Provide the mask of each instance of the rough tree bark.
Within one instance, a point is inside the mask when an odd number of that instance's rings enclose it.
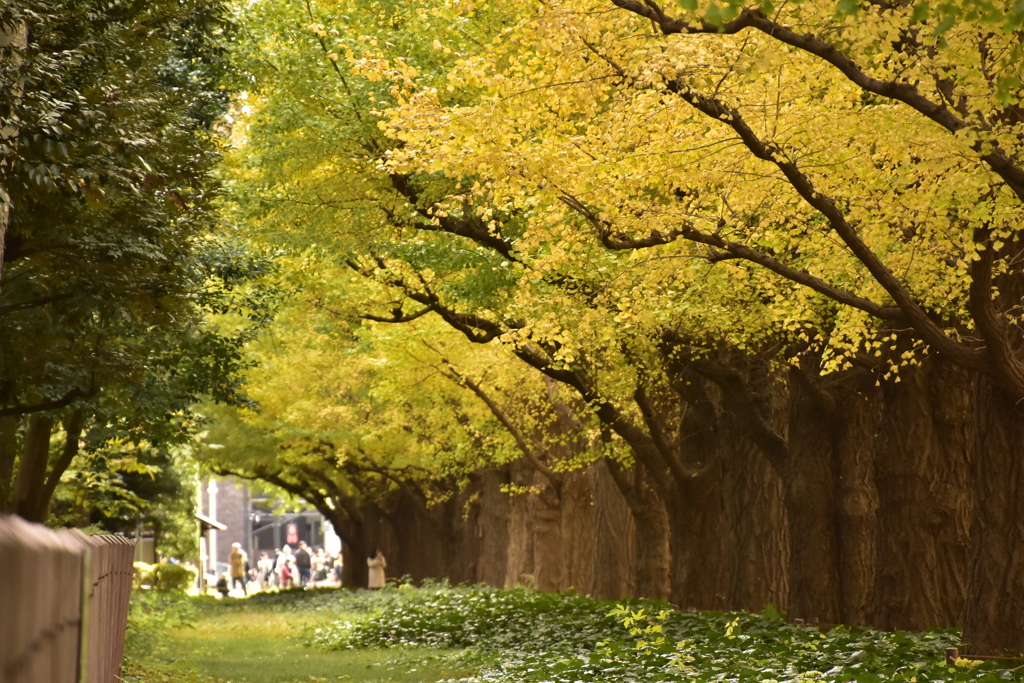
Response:
[[[1024,413],[988,379],[978,381],[974,398],[972,448],[976,456],[973,461],[973,517],[971,529],[971,546],[966,608],[963,621],[963,639],[968,651],[994,654],[1021,653],[1024,630],[1024,456]]]
[[[659,491],[653,486],[647,469],[636,463],[630,472],[617,463],[606,462],[608,471],[631,513],[633,524],[633,546],[629,550],[635,559],[635,596],[669,601],[672,593],[672,559],[669,522],[667,509]]]
[[[438,503],[428,508],[421,497],[402,493],[388,516],[398,550],[393,562],[388,556],[389,564],[395,576],[410,575],[414,581],[419,582],[426,578],[449,577],[456,581],[457,570],[458,544],[455,526],[455,500]]]
[[[633,551],[636,532],[629,506],[609,474],[607,462],[601,460],[590,467],[587,471],[593,497],[594,532],[594,579],[593,596],[598,599],[611,600],[638,594],[636,575],[637,568],[636,555]]]
[[[533,472],[532,481],[538,492],[526,495],[528,522],[528,532],[530,536],[532,547],[533,568],[534,584],[538,590],[559,592],[566,588],[566,565],[562,532],[563,512],[560,498],[539,473]]]
[[[15,486],[15,510],[18,515],[30,521],[38,521],[37,516],[40,505],[39,497],[45,482],[49,458],[50,439],[54,424],[54,419],[46,414],[33,414],[29,419],[19,464]]]
[[[683,609],[722,610],[727,608],[726,528],[722,506],[722,471],[720,462],[716,462],[679,488],[666,504],[670,533],[672,572],[671,602]]]
[[[478,481],[472,494],[476,501],[472,503],[473,513],[473,524],[466,527],[468,532],[475,535],[476,559],[476,572],[473,580],[495,586],[505,586],[506,572],[509,563],[511,507],[509,497],[501,491],[501,487],[509,482],[510,475],[507,467],[485,470],[478,475]]]
[[[841,429],[843,418],[827,403],[830,398],[816,396],[799,380],[789,382],[789,404],[788,455],[783,470],[786,509],[790,536],[789,563],[789,592],[786,613],[791,618],[802,618],[809,623],[816,617],[825,623],[842,623],[842,596],[840,542],[837,532],[840,500],[836,490],[838,476],[834,471],[837,430]]]
[[[904,372],[901,383],[884,387],[885,410],[874,447],[875,485],[879,493],[877,565],[871,620],[874,625],[889,629],[919,628],[960,624],[966,592],[971,519],[970,489],[972,445],[968,440],[968,417],[972,410],[967,373],[938,357],[922,367]]]
[[[527,495],[511,495],[508,529],[509,540],[505,574],[502,584],[505,588],[512,588],[524,582],[531,582],[536,580],[534,573],[534,536],[531,528],[530,505]],[[517,462],[509,466],[511,484],[518,486],[528,486],[532,484],[534,471],[527,463]]]
[[[840,525],[839,552],[840,579],[839,586],[841,609],[839,622],[847,624],[868,624],[869,603],[874,590],[875,564],[877,552],[877,527],[875,522],[878,508],[878,493],[874,483],[873,443],[883,408],[880,400],[871,400],[876,393],[873,377],[867,376],[855,382],[853,386],[833,393],[837,396],[837,412],[843,415],[842,427],[833,456],[836,462],[835,469],[840,482],[838,486]]]
[[[560,500],[561,520],[560,535],[563,584],[561,590],[572,589],[578,593],[586,595],[593,595],[597,568],[595,555],[596,535],[596,506],[592,484],[592,480],[584,470],[565,473]]]
[[[342,572],[342,586],[351,589],[366,588],[368,584],[368,569],[366,561],[370,551],[358,527],[361,525],[355,524],[348,534],[343,531],[342,544],[343,567]],[[345,527],[338,526],[333,519],[332,522],[338,530]]]
[[[741,430],[727,428],[722,431],[723,447],[731,452],[721,460],[723,480],[722,493],[723,524],[725,528],[726,608],[759,611],[767,604],[781,606],[786,604],[788,587],[787,562],[789,534],[781,480],[756,446],[743,436]]]
[[[13,512],[14,497],[13,490],[14,467],[17,455],[17,433],[18,421],[14,416],[0,417],[0,512]]]

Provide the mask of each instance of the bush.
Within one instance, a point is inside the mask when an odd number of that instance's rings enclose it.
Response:
[[[392,597],[374,618],[354,622],[341,621],[317,630],[313,637],[314,644],[331,649],[419,645],[433,647],[503,649],[562,642],[567,632],[572,632],[576,640],[594,643],[619,626],[609,613],[613,604],[596,602],[573,594],[560,595],[519,589],[506,591],[477,586],[470,588],[442,589],[402,588],[396,591],[381,591],[380,598]]]
[[[154,567],[155,581],[154,588],[159,591],[187,590],[195,585],[199,572],[194,568],[187,567],[179,564],[159,564]]]
[[[133,564],[135,577],[134,584],[135,588],[148,588],[163,592],[181,590],[186,590],[194,585],[197,579],[198,573],[196,569],[177,564],[163,563],[152,565],[141,562],[137,562]]]
[[[133,587],[137,589],[145,587],[152,587],[155,583],[153,571],[156,565],[136,561],[133,565],[134,580],[133,581]]]
[[[198,615],[185,591],[175,590],[162,591],[137,589],[132,591],[130,602],[125,644],[125,653],[129,660],[143,653],[151,654],[159,649],[164,640],[163,636],[168,629],[176,628],[191,627]]]

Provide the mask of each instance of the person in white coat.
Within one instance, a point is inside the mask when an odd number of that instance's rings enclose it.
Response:
[[[386,561],[379,548],[375,548],[373,554],[368,558],[367,562],[369,569],[369,574],[368,587],[371,589],[377,589],[384,588],[385,584],[385,575]]]

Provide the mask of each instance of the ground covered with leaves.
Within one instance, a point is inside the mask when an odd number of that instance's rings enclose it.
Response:
[[[549,683],[663,681],[782,683],[893,681],[911,683],[934,681],[990,683],[1021,680],[1024,669],[1010,669],[1024,662],[983,662],[963,660],[947,666],[944,648],[961,646],[954,631],[909,633],[838,627],[827,632],[789,624],[771,607],[761,614],[677,612],[653,601],[599,602],[580,596],[440,585],[417,588],[408,586],[376,592],[320,591],[261,595],[245,600],[197,600],[156,611],[150,606],[145,612],[171,615],[180,622],[159,645],[145,638],[145,628],[130,635],[134,648],[149,653],[134,665],[154,667],[169,682],[211,680],[284,682],[301,680],[420,681],[459,679],[472,683]],[[194,610],[193,628],[183,628],[182,610]],[[169,678],[174,670],[191,677]]]

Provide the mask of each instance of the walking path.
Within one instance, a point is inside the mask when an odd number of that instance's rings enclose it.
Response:
[[[220,604],[212,603],[204,607],[194,628],[171,631],[154,651],[146,654],[138,663],[146,669],[149,676],[160,672],[168,683],[197,683],[211,677],[218,681],[237,683],[282,683],[328,681],[346,681],[362,683],[431,683],[443,678],[458,677],[462,672],[452,670],[436,652],[428,648],[324,651],[304,646],[309,630],[342,617],[337,612],[315,611],[309,613],[277,610],[245,600],[228,600]]]

